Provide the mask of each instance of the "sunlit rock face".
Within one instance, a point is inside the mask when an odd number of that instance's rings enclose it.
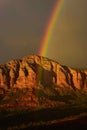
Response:
[[[10,61],[7,63],[3,65],[0,65],[0,88],[6,90],[14,88],[37,88],[41,86],[46,87],[50,87],[52,86],[56,88],[57,90],[58,86],[60,89],[61,87],[64,88],[64,87],[75,90],[78,89],[80,89],[86,91],[87,87],[87,70],[81,71],[83,70],[76,70],[66,66],[60,64],[54,61],[47,58],[42,57],[35,55],[29,55],[31,56],[27,56],[20,59]]]

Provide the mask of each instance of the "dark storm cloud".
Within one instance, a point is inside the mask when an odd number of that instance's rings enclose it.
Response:
[[[47,55],[49,57],[54,58],[60,62],[61,64],[65,64],[71,66],[81,68],[79,67],[83,68],[83,67],[87,68],[87,63],[86,59],[87,55],[87,9],[86,4],[87,6],[87,1],[85,0],[81,1],[77,0],[65,0],[62,11],[61,12],[60,18],[58,19],[58,23],[55,28],[55,30],[52,39],[51,46],[48,50]],[[57,58],[54,56],[57,55]],[[51,53],[48,52],[52,51],[51,52]]]
[[[56,0],[0,0],[0,63],[4,63],[9,60],[16,58],[19,58],[26,55],[31,54],[38,54],[38,52],[40,48],[41,41],[47,26],[48,22],[50,18],[56,2],[58,1]],[[86,6],[87,4],[87,0],[81,0],[83,1],[75,0],[64,0],[64,4],[60,14],[60,16],[56,25],[55,28],[54,32],[52,36],[51,42],[48,48],[47,54],[46,56],[50,58],[56,59],[58,61],[62,63],[70,66],[81,67],[86,67],[87,65],[86,58],[87,54],[86,49],[87,51],[87,40],[86,35],[87,37],[87,18],[86,14],[87,10]]]
[[[2,56],[5,55],[5,57],[4,58],[0,57],[0,62],[5,62],[10,59],[14,57],[15,58],[20,56],[30,54],[28,53],[33,53],[37,54],[39,49],[40,43],[43,35],[44,29],[49,18],[49,14],[52,12],[53,6],[56,1],[54,3],[53,0],[44,1],[42,0],[1,0],[0,3],[1,6],[0,11],[0,36],[2,40],[0,43],[0,51]],[[5,45],[3,46],[3,48],[1,44]],[[4,41],[4,44],[1,42]]]

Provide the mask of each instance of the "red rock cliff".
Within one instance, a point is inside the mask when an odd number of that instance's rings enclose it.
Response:
[[[6,90],[8,89],[15,88],[34,88],[38,87],[43,86],[49,87],[53,85],[54,86],[56,86],[56,90],[59,87],[65,88],[63,87],[69,88],[74,90],[78,89],[82,89],[86,91],[87,87],[87,70],[84,71],[72,69],[72,68],[62,65],[54,61],[47,58],[42,57],[34,55],[30,55],[17,60],[13,60],[3,65],[0,65],[0,86],[1,90],[2,88]]]

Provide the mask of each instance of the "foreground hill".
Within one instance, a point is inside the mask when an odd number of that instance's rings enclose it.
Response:
[[[12,129],[18,127],[18,128],[25,127],[23,128],[30,127],[36,124],[37,127],[38,124],[40,125],[52,123],[54,120],[54,125],[56,121],[57,120],[64,119],[64,118],[76,116],[87,113],[87,70],[77,70],[60,64],[50,59],[43,57],[35,55],[30,55],[16,60],[12,60],[7,63],[3,65],[0,65],[0,124],[2,128],[10,128],[10,124]],[[4,127],[4,123],[6,124]]]

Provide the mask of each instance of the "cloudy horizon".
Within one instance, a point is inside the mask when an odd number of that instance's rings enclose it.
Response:
[[[20,57],[29,55],[30,54],[38,54],[40,49],[42,39],[47,26],[49,20],[51,16],[56,3],[59,0],[7,0],[0,0],[0,64],[8,61],[12,59],[20,58]],[[81,0],[83,1],[75,0],[64,0],[63,7],[60,13],[60,15],[55,26],[47,52],[46,57],[53,59],[57,61],[61,64],[64,64],[68,66],[80,68],[87,68],[87,63],[86,59],[87,53],[87,9],[86,4],[87,6],[87,0]]]

